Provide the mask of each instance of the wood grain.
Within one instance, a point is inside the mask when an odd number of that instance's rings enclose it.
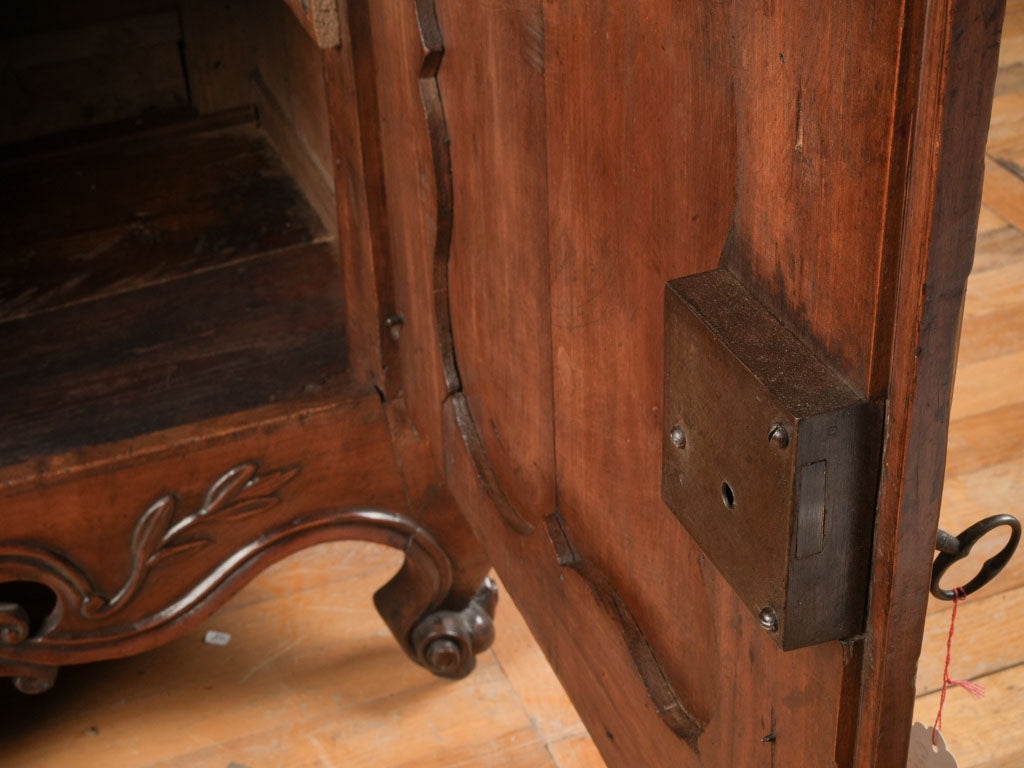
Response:
[[[923,632],[946,453],[948,416],[964,292],[976,235],[984,169],[984,140],[990,116],[1000,34],[1005,4],[998,1],[982,5],[953,0],[923,17],[912,10],[907,25],[912,60],[906,73],[917,109],[908,167],[905,218],[898,245],[900,255],[896,280],[900,288],[894,319],[893,364],[890,372],[882,478],[876,522],[874,566],[855,748],[857,762],[868,765],[902,762],[907,752],[913,690],[913,675],[920,649],[917,639]]]
[[[982,681],[986,687],[985,698],[975,699],[962,690],[954,689],[947,696],[943,720],[947,744],[953,751],[961,768],[1016,768],[1024,758],[1024,747],[1019,737],[1019,724],[1024,718],[1024,697],[1020,694],[1024,686],[1024,664],[985,677]],[[914,718],[931,724],[937,711],[939,694],[935,693],[918,699]]]
[[[196,121],[191,132],[157,131],[147,135],[18,162],[5,168],[3,187],[11,202],[0,218],[0,231],[4,232],[3,262],[0,266],[0,320],[8,320],[126,292],[196,272],[238,262],[262,253],[323,239],[324,228],[262,135],[252,126],[209,131],[202,130],[208,121]],[[63,213],[57,222],[46,215],[54,206]],[[116,162],[123,157],[131,168]],[[202,172],[177,173],[183,169]]]
[[[11,464],[39,456],[118,440],[272,402],[330,390],[346,382],[340,275],[330,246],[322,245],[281,253],[265,259],[197,275],[36,317],[0,324],[0,346],[7,352],[5,369],[0,376],[8,408],[3,415],[2,464]],[[73,328],[88,328],[88,333],[76,339]]]
[[[895,277],[908,210],[925,211],[930,180],[907,194],[912,146],[932,146],[937,136],[965,143],[941,157],[966,157],[939,224],[961,227],[949,236],[961,257],[970,252],[980,193],[980,148],[990,91],[940,91],[946,114],[972,119],[967,131],[917,119],[934,105],[932,90],[918,91],[922,71],[930,89],[953,54],[941,43],[946,16],[902,15],[903,10],[811,9],[809,5],[704,7],[692,23],[666,24],[679,9],[651,0],[639,6],[601,6],[581,14],[562,3],[545,3],[539,23],[528,1],[480,6],[437,2],[437,29],[424,36],[424,5],[351,3],[348,12],[364,68],[355,88],[373,108],[359,124],[364,157],[381,157],[377,225],[386,238],[401,326],[401,366],[410,421],[443,456],[454,492],[612,765],[696,761],[649,712],[646,693],[615,625],[587,602],[585,585],[562,580],[544,540],[509,521],[496,485],[528,523],[556,510],[565,518],[581,557],[608,574],[675,688],[710,725],[701,760],[746,765],[797,761],[852,763],[861,658],[859,646],[825,645],[789,657],[773,652],[756,627],[736,627],[741,606],[656,498],[660,471],[661,291],[665,280],[725,263],[744,278],[775,313],[867,395],[886,395],[896,307]],[[950,19],[974,35],[958,55],[991,61],[998,19],[972,16],[957,5]],[[803,700],[747,697],[746,689],[789,690],[794,679],[813,679]],[[547,449],[545,351],[551,351],[555,451]],[[458,389],[445,337],[445,317],[430,311],[449,289]],[[541,220],[520,189],[546,198],[546,247],[533,241]],[[743,665],[691,664],[675,651],[682,646],[703,659],[747,659]],[[949,386],[952,358],[935,358],[935,387]],[[501,425],[511,407],[524,425],[514,442]],[[506,181],[499,194],[510,206],[488,205],[491,176]],[[451,226],[449,271],[439,275],[435,266]],[[466,404],[482,445],[459,439],[467,423]],[[894,700],[908,718],[913,691],[903,686]],[[586,656],[565,628],[586,627]],[[880,761],[901,759],[899,741],[884,745]],[[915,218],[911,235],[931,236],[933,222]],[[955,325],[960,307],[944,303],[937,313]],[[524,286],[514,306],[506,297],[512,276]],[[607,679],[623,686],[615,703],[607,696]],[[536,120],[544,123],[531,144],[521,141]],[[543,61],[543,90],[529,67]],[[509,360],[529,375],[507,376]],[[913,575],[925,575],[928,562],[920,557]],[[499,33],[490,19],[509,18]],[[557,494],[545,490],[553,472]],[[859,184],[841,183],[853,171]],[[842,125],[842,137],[824,127]]]

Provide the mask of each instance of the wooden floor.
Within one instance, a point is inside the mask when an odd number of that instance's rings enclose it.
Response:
[[[469,679],[455,683],[438,680],[406,661],[372,607],[371,594],[397,568],[401,555],[372,545],[344,543],[314,548],[270,569],[199,630],[163,648],[140,657],[63,671],[53,692],[35,699],[0,691],[0,765],[22,768],[179,766],[183,768],[599,768],[603,764],[525,625],[507,596],[499,605],[497,642]],[[1022,516],[1024,483],[1024,0],[1010,0],[1003,43],[975,268],[969,286],[953,409],[942,526],[955,533],[981,517],[1005,510]],[[1024,765],[1024,555],[1019,555],[998,581],[960,607],[951,675],[981,681],[988,691],[980,701],[954,688],[946,703],[945,732],[961,768],[1019,768]],[[918,719],[930,724],[935,717],[950,616],[949,605],[935,602],[931,607],[918,677]],[[209,628],[233,635],[226,647],[202,642]],[[979,560],[1003,543],[995,537],[978,548]]]

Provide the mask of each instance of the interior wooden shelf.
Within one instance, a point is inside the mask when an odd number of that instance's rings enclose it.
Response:
[[[256,123],[252,109],[229,114],[56,148],[3,163],[0,185],[6,204],[0,224],[0,343],[4,364],[0,369],[0,466],[124,439],[262,405],[334,392],[345,383],[347,356],[341,270],[336,247]]]

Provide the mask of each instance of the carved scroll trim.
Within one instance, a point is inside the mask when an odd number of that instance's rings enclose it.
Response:
[[[617,623],[635,668],[660,718],[676,736],[687,743],[695,752],[699,753],[698,742],[707,725],[688,710],[680,699],[634,616],[605,573],[592,563],[580,557],[573,548],[558,515],[550,515],[545,521],[559,564],[575,573],[585,582],[601,609]]]

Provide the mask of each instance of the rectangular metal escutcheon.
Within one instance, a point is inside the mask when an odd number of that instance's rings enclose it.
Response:
[[[721,269],[671,281],[666,286],[664,428],[662,498],[757,618],[785,650],[856,635],[862,628],[867,592],[872,530],[880,462],[882,405],[868,402],[787,329],[728,271]]]

